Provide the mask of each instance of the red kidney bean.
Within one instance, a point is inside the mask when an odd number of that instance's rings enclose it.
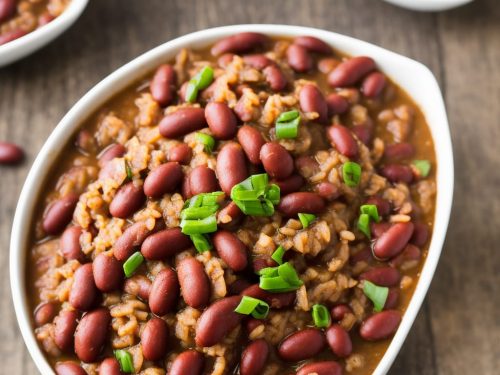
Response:
[[[291,362],[297,362],[314,357],[322,351],[325,345],[325,338],[323,334],[320,330],[313,328],[308,328],[295,332],[284,339],[278,347],[278,351],[279,355],[283,360]]]
[[[173,362],[168,375],[201,375],[203,371],[204,363],[204,357],[201,353],[194,350],[188,350],[181,353],[177,356]]]
[[[177,267],[178,276],[182,295],[185,302],[190,306],[197,309],[205,307],[209,301],[210,293],[210,286],[209,281],[202,264],[194,258],[190,257],[189,258],[185,258],[180,261]]]
[[[327,130],[327,134],[329,139],[334,147],[342,154],[347,157],[352,158],[356,157],[358,153],[358,147],[357,143],[352,134],[350,130],[344,126],[336,124],[331,126]]]
[[[230,232],[222,230],[215,233],[212,239],[215,248],[219,256],[233,271],[238,272],[244,270],[247,265],[247,250],[245,244],[234,234]]]
[[[368,146],[369,146],[372,140],[373,136],[373,127],[368,125],[355,125],[351,128],[351,132],[364,144]]]
[[[253,263],[252,264],[254,272],[254,273],[258,274],[263,268],[269,267],[273,267],[277,266],[277,264],[271,257],[267,256],[268,257],[257,257],[253,259]]]
[[[150,86],[150,90],[153,97],[160,105],[164,107],[171,103],[174,97],[176,81],[176,75],[175,71],[171,65],[167,64],[163,64],[158,67],[151,81]]]
[[[325,100],[326,100],[328,111],[328,115],[331,116],[345,113],[349,108],[349,103],[344,97],[339,95],[335,93],[332,93],[327,96]]]
[[[401,314],[399,311],[391,310],[386,310],[372,315],[363,321],[360,328],[360,334],[362,338],[368,341],[376,341],[388,338],[395,333],[401,321]]]
[[[179,252],[184,250],[192,246],[192,242],[190,241],[189,237],[182,233],[180,228],[169,228],[153,234],[147,237],[142,244],[141,248],[141,252],[146,259],[151,260],[161,260],[173,256]]]
[[[301,73],[305,73],[313,68],[313,60],[309,54],[307,49],[300,45],[296,44],[291,44],[287,50],[287,58],[289,66],[295,71]]]
[[[176,305],[179,293],[179,283],[176,272],[169,268],[165,268],[158,273],[153,281],[149,295],[149,306],[151,311],[158,316],[162,316],[171,311]]]
[[[307,178],[312,176],[320,171],[319,165],[316,160],[309,156],[301,156],[296,159],[295,160],[295,166],[296,168],[303,177]]]
[[[54,341],[57,346],[61,351],[65,352],[69,352],[73,350],[74,344],[74,336],[77,325],[78,313],[75,311],[71,311],[67,310],[65,311],[61,311],[58,316],[54,320],[55,327],[54,330]]]
[[[290,176],[293,172],[294,166],[293,159],[289,152],[282,146],[278,143],[274,142],[268,142],[261,147],[260,154],[260,158],[263,164],[264,168],[271,178],[280,179],[284,179]]]
[[[345,315],[348,314],[352,314],[352,310],[351,309],[348,305],[344,304],[334,306],[331,310],[331,316],[333,321],[338,322],[344,319]]]
[[[243,56],[243,58],[244,62],[251,67],[256,69],[258,70],[262,70],[266,67],[270,65],[274,64],[274,61],[270,59],[266,56],[262,54],[251,54],[253,55],[249,55]]]
[[[250,343],[242,353],[241,357],[240,366],[240,375],[258,375],[262,374],[266,364],[269,354],[269,347],[265,339],[259,339]]]
[[[394,309],[397,307],[399,300],[399,290],[396,288],[390,288],[388,294],[386,301],[383,308],[385,310],[389,310]]]
[[[209,127],[215,138],[223,140],[227,140],[232,138],[236,135],[237,129],[237,120],[235,115],[226,103],[210,102],[205,106],[205,117]]]
[[[238,206],[232,201],[228,204],[218,212],[218,226],[224,229],[232,228],[236,225],[243,219],[244,215]]]
[[[323,54],[327,55],[332,53],[332,48],[328,44],[321,40],[315,37],[309,36],[301,36],[296,38],[295,38],[293,43],[301,46],[312,52]]]
[[[80,237],[82,233],[82,228],[78,226],[71,226],[66,229],[61,236],[60,240],[60,244],[61,252],[66,260],[71,260],[75,259],[82,263],[83,263],[85,259],[85,255],[82,251],[80,243]]]
[[[282,198],[278,206],[278,208],[281,212],[287,216],[294,216],[300,213],[307,213],[318,214],[325,209],[325,203],[321,196],[315,193],[309,192],[297,192],[286,195]]]
[[[210,347],[222,341],[225,336],[240,324],[244,316],[234,311],[239,304],[242,298],[241,296],[233,296],[220,299],[211,304],[201,315],[197,323],[195,341],[197,346],[204,347]]]
[[[223,191],[229,196],[233,186],[239,183],[248,177],[248,168],[247,170],[245,155],[241,146],[237,143],[233,142],[229,142],[224,145],[217,156],[217,161],[216,170],[220,185]]]
[[[121,370],[120,364],[119,363],[117,359],[112,357],[108,357],[102,361],[99,367],[99,375],[124,375],[124,374]]]
[[[389,160],[400,160],[412,158],[415,154],[415,149],[413,145],[409,143],[397,143],[391,144],[386,146],[384,152],[384,157]]]
[[[4,142],[0,141],[0,164],[15,164],[21,161],[24,157],[24,151],[18,146],[12,143]]]
[[[195,107],[189,107],[187,108],[182,108],[166,116],[160,121],[159,130],[161,135],[168,138],[178,138],[194,131],[199,130],[207,126],[204,109]]]
[[[389,261],[389,265],[392,267],[398,267],[402,265],[404,263],[408,261],[419,261],[421,257],[421,250],[413,244],[409,243],[403,250],[400,254],[394,257]]]
[[[219,190],[219,186],[215,172],[211,169],[206,166],[202,165],[196,167],[190,172],[188,180],[189,180],[189,191],[191,196],[197,195],[197,194],[213,192]],[[219,163],[217,161],[217,168]]]
[[[321,362],[317,362],[309,363],[303,366],[297,371],[296,375],[308,375],[312,374],[319,375],[343,375],[343,370],[341,365],[334,361],[323,361]]]
[[[17,30],[12,30],[0,35],[0,45],[2,45],[22,37],[23,36],[27,34],[27,32],[21,29],[15,29]]]
[[[382,222],[378,223],[370,223],[370,227],[372,236],[373,238],[377,238],[379,237],[391,227],[391,224],[387,222]]]
[[[352,352],[352,342],[348,332],[341,326],[337,324],[334,324],[326,330],[326,339],[333,353],[338,357],[343,358],[349,356]]]
[[[276,92],[281,91],[286,88],[288,82],[286,77],[280,68],[280,67],[275,64],[271,64],[263,69],[264,78],[269,85],[272,90]]]
[[[217,62],[220,67],[225,68],[231,63],[235,55],[236,54],[230,53],[225,53],[218,58]]]
[[[55,370],[57,375],[87,375],[87,372],[80,366],[76,363],[71,361],[67,361],[63,362],[58,362],[55,366]]]
[[[429,228],[427,224],[418,222],[414,224],[414,230],[412,236],[410,240],[411,243],[419,247],[423,247],[427,242],[429,238]]]
[[[142,186],[136,186],[133,182],[129,182],[121,187],[116,193],[114,197],[109,206],[109,210],[112,216],[125,219],[137,211],[143,204],[146,198],[144,194]]]
[[[41,326],[52,321],[57,312],[57,308],[55,304],[51,302],[41,303],[35,310],[34,313],[34,317],[35,323],[37,327]]]
[[[371,249],[368,245],[361,250],[351,255],[349,259],[350,263],[350,264],[354,265],[359,262],[363,261],[369,263],[374,259],[372,253]]]
[[[409,184],[413,181],[413,172],[411,167],[406,165],[396,164],[385,165],[381,170],[381,174],[385,177],[391,182],[397,183],[401,182]]]
[[[191,192],[190,181],[190,177],[191,173],[187,174],[185,174],[183,180],[181,187],[181,193],[184,199],[187,199],[192,197],[193,195]]]
[[[317,112],[319,116],[317,119],[318,122],[323,124],[327,123],[328,119],[328,108],[327,103],[323,95],[319,89],[315,85],[311,84],[305,84],[301,89],[299,93],[299,101],[302,112]]]
[[[146,360],[155,361],[160,360],[167,353],[169,330],[165,321],[161,318],[153,317],[146,324],[141,336],[141,346],[143,355]]]
[[[390,203],[386,200],[378,196],[370,196],[365,202],[365,204],[371,205],[375,205],[377,208],[378,214],[381,216],[385,216],[391,213],[391,207]]]
[[[109,255],[106,253],[102,253],[97,255],[92,264],[94,280],[97,287],[101,292],[108,293],[120,289],[123,281],[123,272],[122,263],[116,259],[113,255]]]
[[[146,276],[142,275],[135,275],[126,279],[124,285],[124,291],[129,294],[134,295],[146,301],[149,299],[150,292],[152,284],[150,280]]]
[[[70,194],[66,196],[57,200],[50,204],[45,213],[43,218],[42,225],[43,228],[46,233],[51,235],[55,235],[61,232],[69,223],[72,219],[73,213],[75,208],[78,201],[78,196],[75,194]]]
[[[381,259],[391,258],[399,254],[405,247],[408,243],[413,233],[414,227],[410,221],[406,223],[397,223],[393,225],[377,239],[373,247],[373,252],[375,256]]]
[[[265,141],[261,134],[257,129],[253,127],[248,125],[243,125],[239,130],[237,135],[238,141],[241,145],[247,157],[251,163],[257,165],[261,164],[260,155],[260,151],[262,147],[265,143]]]
[[[302,176],[301,176],[297,174],[294,174],[289,177],[285,179],[281,180],[271,180],[271,183],[278,185],[280,187],[280,191],[282,195],[288,194],[291,193],[298,191],[301,189],[305,182]]]
[[[362,91],[366,97],[371,98],[377,97],[384,89],[386,85],[386,79],[383,73],[377,72],[373,72],[366,76],[363,80],[361,87]]]
[[[98,157],[98,163],[101,168],[108,162],[116,158],[122,157],[126,152],[127,151],[125,147],[121,144],[112,144],[106,148]]]
[[[329,182],[322,182],[315,186],[315,191],[323,198],[329,201],[332,201],[338,198],[342,193],[339,187]]]
[[[188,165],[192,157],[192,149],[186,144],[182,143],[172,147],[169,151],[168,156],[168,160],[172,162],[178,162],[179,164]]]
[[[106,307],[101,307],[85,314],[77,326],[75,334],[75,352],[80,360],[84,362],[94,362],[97,358],[102,350],[106,341],[111,320],[111,316],[109,311]]]
[[[237,279],[237,280],[231,283],[228,287],[228,295],[236,295],[240,294],[240,293],[251,285],[250,282],[245,279]]]
[[[168,162],[161,165],[150,172],[144,182],[144,192],[148,197],[159,198],[163,196],[164,194],[174,192],[175,190],[182,180],[183,176],[183,172],[181,166],[175,162]]]
[[[360,56],[351,58],[343,62],[334,69],[328,76],[328,83],[334,87],[345,87],[354,85],[370,72],[375,69],[375,63],[372,58],[364,56]]]
[[[3,22],[7,20],[12,16],[13,16],[16,10],[17,2],[18,1],[12,0],[1,0],[0,3],[0,22]]]
[[[217,42],[211,49],[212,55],[216,56],[220,55],[224,53],[244,53],[262,46],[269,40],[267,36],[263,34],[259,33],[251,32],[243,32],[225,38]]]
[[[135,247],[140,246],[149,234],[150,232],[145,223],[143,222],[137,222],[126,228],[122,235],[117,239],[113,247],[113,253],[116,259],[120,261],[125,261],[134,253]]]
[[[242,291],[241,294],[243,296],[247,296],[259,299],[264,301],[269,304],[271,308],[276,309],[280,309],[290,307],[295,302],[296,294],[295,292],[273,293],[268,292],[260,288],[258,284],[253,284]]]
[[[82,265],[74,272],[74,278],[69,297],[69,301],[74,308],[83,311],[89,310],[95,303],[99,292],[96,286],[93,275],[92,266],[91,262],[86,264]]]
[[[324,57],[326,58],[321,58],[318,62],[317,67],[320,72],[324,74],[327,74],[331,72],[334,68],[340,64],[340,62],[337,58],[331,57]]]
[[[394,286],[398,284],[401,278],[400,272],[396,269],[392,267],[382,267],[378,268],[374,268],[364,272],[359,276],[359,280],[367,280],[379,286],[389,287]]]

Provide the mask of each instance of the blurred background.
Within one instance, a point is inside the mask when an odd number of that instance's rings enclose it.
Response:
[[[500,134],[500,6],[499,0],[477,0],[461,8],[441,13],[420,13],[402,9],[378,0],[208,0],[91,0],[83,15],[70,30],[45,48],[23,60],[0,70],[0,139],[20,144],[28,154],[24,163],[16,167],[0,167],[0,270],[0,374],[38,374],[22,340],[12,307],[8,274],[8,246],[13,216],[18,196],[30,166],[46,138],[68,109],[86,92],[109,73],[140,54],[172,38],[209,27],[241,23],[277,23],[311,26],[349,35],[381,46],[419,61],[428,66],[438,79],[446,101],[454,146],[456,176],[454,206],[446,243],[432,286],[406,342],[389,374],[474,374],[499,374],[500,360],[500,258],[498,251],[500,219],[500,154],[498,150]]]

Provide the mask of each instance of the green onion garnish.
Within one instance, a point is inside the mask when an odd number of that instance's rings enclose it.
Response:
[[[130,165],[128,161],[126,159],[125,162],[125,167],[127,178],[131,180],[133,179],[133,173]]]
[[[426,177],[429,175],[431,167],[431,165],[430,161],[426,160],[414,160],[412,164],[418,171],[420,176],[425,178]]]
[[[195,82],[196,81],[190,80],[188,83],[186,90],[185,97],[185,101],[191,103],[195,102],[197,98],[198,93],[198,89]]]
[[[293,110],[287,112],[281,113],[277,119],[276,124],[275,131],[276,129],[276,135],[278,139],[283,139],[296,138],[298,134],[298,127],[300,123],[300,116],[299,111]]]
[[[363,233],[370,239],[371,237],[370,220],[370,216],[367,214],[361,214],[359,217],[357,224],[357,228]]]
[[[319,328],[326,328],[330,326],[331,322],[331,317],[330,313],[327,308],[323,305],[319,304],[316,304],[312,306],[312,316],[315,326]]]
[[[298,276],[296,271],[290,263],[286,262],[277,267],[271,267],[265,268],[260,271],[260,280],[259,287],[264,290],[277,293],[297,290],[299,288],[304,284]]]
[[[217,224],[216,215],[214,214],[198,220],[193,220],[183,219],[180,224],[182,233],[190,235],[195,234],[213,233],[213,232],[217,231]]]
[[[362,205],[360,208],[361,213],[363,214],[367,214],[372,219],[376,222],[379,222],[380,220],[379,214],[378,213],[378,209],[376,205],[370,204],[366,204],[368,205]]]
[[[199,132],[198,131],[195,135],[196,140],[204,145],[204,148],[206,152],[211,153],[213,150],[215,145],[215,141],[213,137],[207,134]]]
[[[215,213],[218,209],[218,205],[212,205],[208,206],[194,207],[189,207],[181,211],[181,219],[202,219],[207,217]]]
[[[299,219],[302,224],[303,228],[304,229],[308,227],[310,223],[316,219],[316,216],[312,214],[306,213],[298,213],[298,215]]]
[[[212,245],[205,234],[191,234],[190,237],[197,251],[200,253],[207,251],[212,249]]]
[[[240,314],[247,315],[251,315],[256,319],[264,319],[267,317],[269,310],[269,305],[265,302],[261,300],[251,297],[247,296],[243,296],[241,301],[234,311]]]
[[[132,356],[128,351],[124,350],[116,350],[115,349],[114,354],[120,365],[121,370],[126,373],[133,373],[135,370],[133,364],[133,360]]]
[[[186,92],[185,97],[186,102],[195,102],[198,94],[199,90],[203,90],[211,84],[213,80],[213,70],[210,66],[206,66],[201,70],[189,81]]]
[[[272,259],[279,265],[283,264],[283,257],[286,250],[281,246],[279,246],[273,253],[271,256]]]
[[[363,280],[363,291],[366,296],[373,302],[374,306],[374,311],[378,312],[382,311],[385,304],[388,296],[389,288],[385,287],[378,286],[367,280]]]
[[[127,259],[123,265],[123,269],[125,274],[127,278],[133,275],[133,274],[142,263],[143,263],[144,259],[143,255],[138,251],[133,254]]]
[[[246,215],[257,216],[271,216],[274,212],[274,205],[278,204],[280,199],[280,190],[278,186],[274,184],[269,184],[268,175],[264,173],[250,176],[245,180],[234,186],[231,191],[231,198],[235,203]]]
[[[342,171],[344,183],[348,186],[351,187],[357,186],[359,183],[361,175],[361,166],[358,164],[354,162],[347,162],[343,164]]]

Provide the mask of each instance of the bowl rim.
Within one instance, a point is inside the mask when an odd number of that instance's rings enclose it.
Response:
[[[434,11],[442,11],[451,9],[462,6],[475,0],[384,0],[384,1],[407,9],[419,11],[427,11],[431,12]]]
[[[257,24],[242,24],[210,28],[180,36],[146,52],[114,71],[88,91],[66,114],[52,132],[38,154],[28,174],[20,195],[14,218],[11,236],[9,260],[11,291],[17,320],[25,343],[38,369],[44,374],[54,374],[49,364],[35,338],[26,290],[26,262],[34,208],[44,181],[57,157],[78,128],[107,100],[161,63],[171,58],[183,47],[200,48],[226,36],[245,31],[259,32],[274,36],[295,37],[301,35],[313,35],[330,44],[337,50],[354,55],[366,54],[373,57],[383,72],[404,88],[424,113],[432,134],[438,166],[436,170],[437,190],[434,228],[426,261],[423,266],[419,280],[401,323],[387,350],[374,371],[373,375],[382,375],[387,372],[399,351],[416,317],[428,289],[437,265],[444,241],[451,210],[454,179],[452,145],[444,103],[437,81],[429,69],[421,63],[369,43],[347,36],[320,29],[300,26]],[[402,69],[406,70],[398,80],[393,77]],[[407,85],[414,86],[415,93],[409,92]],[[416,93],[421,100],[415,98]]]
[[[0,67],[8,65],[24,57],[40,48],[54,39],[61,34],[74,23],[83,12],[89,0],[71,0],[67,8],[56,18],[47,24],[19,38],[0,46]]]

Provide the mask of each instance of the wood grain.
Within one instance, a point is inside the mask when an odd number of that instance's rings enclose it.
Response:
[[[251,0],[168,0],[101,0],[92,2],[77,23],[61,37],[37,53],[15,64],[0,70],[0,139],[13,141],[23,145],[28,154],[25,163],[18,167],[0,167],[0,244],[3,255],[0,259],[0,326],[0,374],[37,374],[36,369],[22,341],[11,305],[10,286],[8,280],[8,242],[17,198],[29,168],[45,139],[64,114],[87,90],[112,71],[141,53],[171,38],[203,28],[235,23],[282,23],[312,26],[350,35],[382,46],[423,62],[434,72],[444,92],[451,124],[456,166],[456,183],[453,214],[443,255],[427,299],[390,374],[475,374],[488,375],[498,374],[500,355],[497,345],[500,340],[500,255],[498,249],[500,217],[500,156],[498,149],[500,134],[500,6],[497,0],[476,0],[472,5],[444,13],[414,13],[374,0]]]

